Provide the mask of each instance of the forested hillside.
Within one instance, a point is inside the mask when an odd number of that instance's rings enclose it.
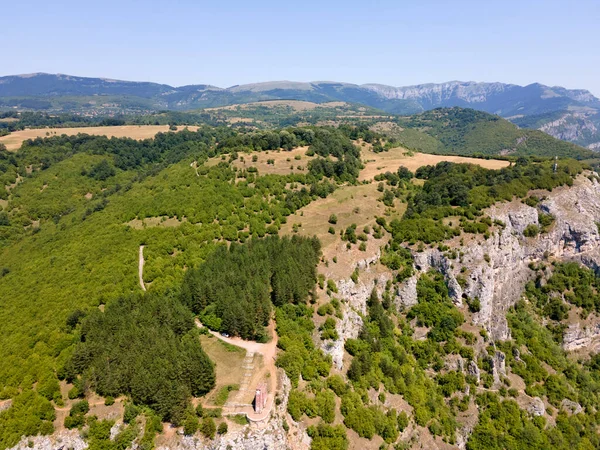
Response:
[[[13,407],[0,415],[0,442],[3,447],[14,445],[22,434],[50,433],[48,421],[52,403],[62,405],[58,384],[63,378],[76,384],[72,396],[84,396],[92,390],[109,397],[125,394],[138,404],[149,406],[164,420],[181,421],[186,399],[209,391],[215,374],[192,332],[191,308],[198,313],[195,305],[178,300],[185,267],[213,271],[224,242],[275,235],[288,216],[302,206],[331,192],[341,180],[354,181],[360,167],[359,155],[348,136],[338,130],[309,128],[240,136],[232,129],[203,127],[200,131],[159,134],[155,139],[140,141],[89,136],[53,137],[26,142],[18,153],[0,152],[3,189],[0,217],[1,272],[0,285],[2,335],[0,365],[1,399],[13,399]],[[319,244],[268,240],[268,249],[260,242],[250,244],[249,270],[265,263],[263,250],[272,255],[264,276],[273,284],[276,306],[288,301],[303,303],[315,282],[314,267],[319,256]],[[226,161],[248,148],[280,150],[284,138],[293,146],[304,145],[319,155],[303,173],[278,176],[233,170]],[[259,336],[271,309],[271,293],[262,286],[259,299],[265,309],[248,317],[242,332],[227,321],[235,307],[223,302],[225,292],[217,292],[217,314],[232,331],[247,336]],[[145,244],[145,282],[151,292],[140,298],[137,283],[137,257],[139,244]],[[224,162],[211,168],[202,165],[203,160],[224,153]],[[146,219],[158,219],[152,227],[134,225]],[[303,279],[296,276],[298,268],[307,273]],[[161,226],[168,219],[179,226]],[[152,365],[163,358],[173,363]],[[128,352],[117,351],[127,342]],[[107,369],[106,358],[115,360]],[[294,263],[286,269],[286,260]]]
[[[13,447],[24,437],[70,429],[87,440],[91,449],[152,448],[164,435],[162,422],[167,422],[204,445],[232,429],[244,440],[252,431],[244,417],[223,417],[250,388],[222,378],[246,376],[247,367],[265,368],[278,392],[271,392],[270,431],[288,433],[291,439],[310,436],[312,449],[445,447],[461,444],[467,449],[598,448],[599,398],[598,357],[587,353],[574,358],[562,346],[566,328],[579,319],[593,323],[600,310],[598,277],[586,267],[554,260],[548,246],[533,253],[523,293],[494,322],[505,321],[508,332],[499,339],[481,315],[492,307],[481,284],[505,270],[483,249],[498,243],[504,252],[527,247],[562,225],[581,240],[577,219],[558,217],[550,196],[584,184],[593,192],[599,180],[586,163],[562,156],[588,157],[583,149],[553,140],[542,141],[495,116],[455,108],[400,120],[401,133],[390,136],[366,123],[262,129],[208,125],[140,140],[82,135],[49,137],[26,141],[16,153],[0,149],[0,302],[0,448]],[[514,139],[524,139],[514,152],[503,153],[505,167],[494,171],[475,164],[475,158],[420,167],[423,155],[394,147],[417,134],[443,146],[421,150],[487,156],[498,154]],[[508,207],[530,209],[501,220],[489,211]],[[376,157],[388,164],[363,177]],[[273,352],[261,361],[254,353],[272,343]],[[530,412],[531,399],[542,401],[544,412]],[[248,353],[233,344],[241,338],[251,340]],[[96,417],[111,406],[114,418]],[[110,439],[115,420],[124,422]],[[277,369],[290,380],[274,380]]]
[[[594,153],[577,145],[558,140],[542,132],[536,130],[520,129],[510,122],[498,116],[475,110],[456,107],[454,108],[440,108],[404,118],[398,119],[398,125],[404,129],[393,134],[401,143],[409,148],[429,153],[472,155],[508,155],[525,156],[568,157],[583,159],[594,157]],[[422,133],[428,136],[423,138]]]

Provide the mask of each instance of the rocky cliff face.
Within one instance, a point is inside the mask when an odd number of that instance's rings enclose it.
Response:
[[[529,224],[538,225],[538,209],[528,206],[517,200],[492,206],[485,212],[489,217],[503,222],[506,227],[492,234],[487,240],[480,236],[464,235],[450,243],[460,256],[453,260],[450,254],[431,249],[414,254],[416,274],[397,288],[395,299],[398,306],[409,307],[417,302],[416,284],[420,274],[433,268],[443,273],[446,279],[452,299],[459,306],[465,298],[480,300],[481,308],[474,316],[474,322],[486,328],[493,339],[500,340],[509,338],[510,334],[505,318],[506,310],[519,300],[525,285],[534,274],[529,268],[530,263],[545,260],[576,260],[600,272],[600,235],[596,224],[600,222],[600,184],[580,175],[572,187],[561,187],[550,193],[540,193],[545,199],[539,205],[540,211],[555,216],[555,221],[548,231],[533,238],[524,237],[523,232]],[[375,285],[381,290],[391,275],[381,274],[369,277],[369,269],[365,269],[366,278],[361,273],[361,280],[356,286],[351,280],[340,282],[340,297],[345,300],[343,320],[338,323],[339,341],[328,345],[324,350],[332,355],[336,366],[341,367],[344,339],[356,337],[362,324],[359,313],[364,313],[369,293]],[[600,341],[600,325],[568,330],[566,337],[567,346],[579,347]],[[457,281],[464,278],[463,286]]]
[[[528,264],[546,259],[567,260],[576,260],[596,270],[600,267],[600,237],[596,223],[600,221],[600,185],[580,175],[571,188],[567,187],[558,188],[539,204],[541,211],[554,215],[555,221],[549,231],[534,238],[526,238],[522,233],[529,224],[538,224],[538,210],[516,201],[494,205],[486,212],[492,219],[502,221],[505,225],[504,229],[495,233],[488,239],[472,239],[461,245],[455,242],[455,247],[463,256],[455,260],[437,250],[429,250],[415,255],[415,264],[420,273],[434,267],[446,276],[452,298],[459,305],[462,301],[462,297],[479,298],[482,310],[474,315],[475,323],[484,326],[494,339],[508,339],[509,333],[505,318],[506,310],[519,299],[526,283],[533,276]],[[409,280],[406,290],[397,297],[398,303],[409,304],[416,302],[416,280]],[[465,276],[467,282],[464,290],[457,281],[457,276]],[[407,287],[415,285],[415,290]]]
[[[481,103],[486,101],[490,97],[519,87],[515,85],[500,83],[483,83],[452,81],[450,82],[435,84],[425,84],[413,86],[401,87],[395,87],[377,84],[371,84],[363,85],[363,87],[372,91],[385,98],[390,99],[417,100],[421,102],[433,105],[441,105],[453,100],[459,100],[466,103]]]
[[[538,129],[558,139],[575,143],[593,150],[600,148],[600,114],[596,110],[592,111],[586,111],[564,112],[561,116],[556,119],[543,123]]]

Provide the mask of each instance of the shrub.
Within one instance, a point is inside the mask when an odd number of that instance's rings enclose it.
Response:
[[[537,236],[540,232],[540,228],[536,225],[534,224],[530,224],[524,229],[523,234],[526,237],[533,237]]]
[[[223,435],[227,433],[228,431],[228,426],[226,422],[221,422],[223,423],[220,423],[217,429],[217,433],[220,435]]]
[[[335,214],[331,214],[328,220],[329,223],[334,225],[337,224],[337,220],[338,220],[336,215]]]
[[[204,417],[199,427],[200,432],[205,436],[210,439],[214,439],[216,431],[216,426],[213,418],[211,417]]]

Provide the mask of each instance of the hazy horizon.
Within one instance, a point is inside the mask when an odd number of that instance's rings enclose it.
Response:
[[[449,3],[437,0],[400,4],[386,0],[369,4],[358,2],[303,2],[301,8],[270,0],[248,4],[237,0],[224,4],[202,4],[186,0],[165,7],[164,3],[109,0],[100,4],[86,4],[69,0],[50,3],[34,0],[24,3],[13,2],[4,6],[5,36],[19,36],[18,42],[6,47],[0,76],[43,72],[134,81],[147,81],[172,85],[208,84],[220,87],[280,80],[306,81],[327,80],[359,84],[372,83],[400,86],[447,82],[451,80],[510,83],[524,86],[535,82],[572,89],[587,89],[600,98],[600,54],[596,49],[598,38],[595,29],[600,20],[600,1],[583,0],[571,6],[557,0],[520,2],[508,0],[500,8],[484,7],[472,0]]]

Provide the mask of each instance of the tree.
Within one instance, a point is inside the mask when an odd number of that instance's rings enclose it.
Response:
[[[184,422],[184,434],[188,436],[195,434],[198,430],[199,426],[198,418],[192,414],[188,414]]]
[[[216,426],[213,418],[211,417],[204,417],[201,423],[199,428],[201,432],[205,436],[210,439],[214,439],[216,431]]]

